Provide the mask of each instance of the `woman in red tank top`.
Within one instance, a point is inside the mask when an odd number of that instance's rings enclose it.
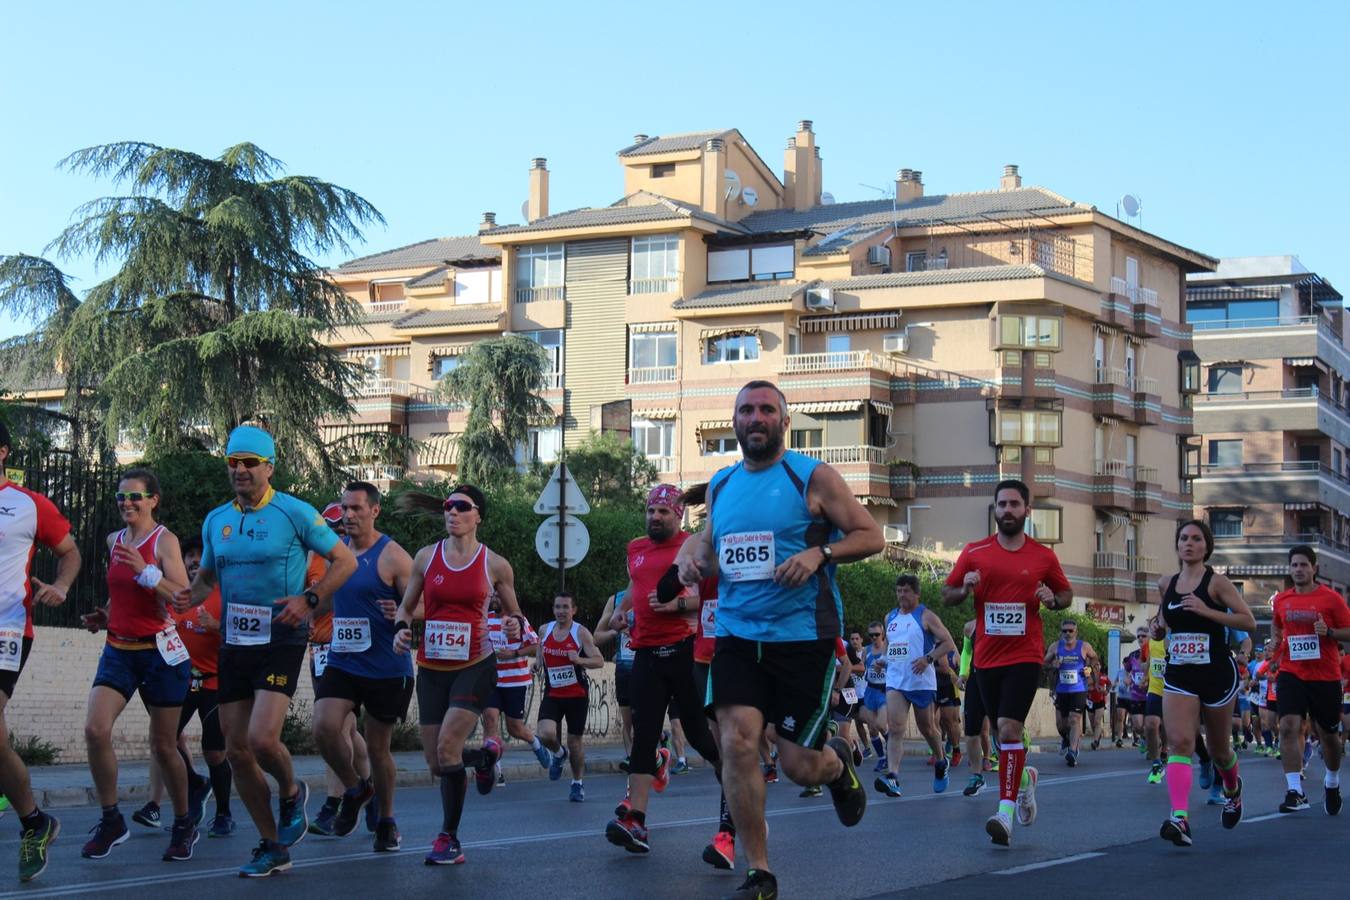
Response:
[[[424,755],[432,776],[440,778],[443,824],[425,861],[429,864],[455,864],[465,861],[457,834],[467,786],[466,765],[474,768],[477,791],[486,795],[495,784],[494,768],[502,752],[496,738],[486,738],[481,749],[466,750],[465,743],[476,724],[496,683],[496,658],[489,636],[487,612],[490,594],[497,593],[503,616],[520,615],[511,565],[478,541],[477,531],[486,514],[486,497],[473,485],[457,485],[443,502],[420,494],[405,495],[405,503],[425,507],[429,500],[442,509],[447,537],[418,551],[409,583],[395,621],[394,650],[400,653],[410,652],[413,620],[421,618],[426,624],[417,655],[416,687]]]
[[[157,477],[151,470],[136,468],[125,473],[115,494],[125,527],[107,536],[110,558],[107,576],[109,605],[82,618],[89,631],[107,630],[108,635],[90,695],[85,729],[90,769],[103,815],[81,855],[99,859],[128,837],[127,826],[117,808],[117,762],[111,739],[112,726],[137,690],[150,713],[150,746],[173,802],[175,821],[165,859],[190,859],[197,834],[189,809],[187,772],[176,746],[180,711],[189,686],[191,668],[187,651],[167,610],[175,593],[187,587],[188,581],[177,538],[154,520],[161,494]]]

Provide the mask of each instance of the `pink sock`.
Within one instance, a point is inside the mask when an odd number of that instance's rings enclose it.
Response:
[[[1183,818],[1187,816],[1189,794],[1194,780],[1190,756],[1171,755],[1168,759],[1166,770],[1166,781],[1173,817]]]

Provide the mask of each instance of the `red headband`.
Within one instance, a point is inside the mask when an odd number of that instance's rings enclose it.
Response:
[[[658,484],[651,489],[647,497],[647,506],[667,506],[678,516],[682,516],[684,511],[684,505],[680,502],[681,492],[674,484]]]

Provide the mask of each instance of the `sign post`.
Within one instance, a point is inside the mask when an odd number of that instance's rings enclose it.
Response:
[[[559,590],[565,589],[565,570],[579,563],[589,549],[589,535],[584,525],[573,514],[580,515],[590,512],[590,507],[574,479],[569,478],[565,461],[556,466],[533,508],[536,513],[550,516],[539,527],[536,533],[536,549],[542,560],[559,569]]]

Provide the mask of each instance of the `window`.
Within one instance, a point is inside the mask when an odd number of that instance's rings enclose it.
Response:
[[[1235,366],[1210,366],[1208,373],[1208,393],[1241,393],[1243,386],[1242,382],[1243,366],[1237,365]]]
[[[436,356],[432,360],[431,372],[433,380],[439,380],[455,369],[459,366],[460,359],[459,355]]]
[[[672,291],[677,288],[678,270],[679,240],[675,234],[632,238],[630,294]]]
[[[786,351],[788,355],[795,355],[801,353],[801,341],[799,329],[788,329],[786,342],[787,346]]]
[[[1225,440],[1210,440],[1208,447],[1208,464],[1213,467],[1237,467],[1242,465],[1243,459],[1243,441],[1239,439],[1229,439]]]
[[[770,280],[792,278],[794,269],[794,245],[786,244],[744,248],[734,248],[710,250],[708,256],[708,282],[748,280]]]
[[[915,251],[906,253],[906,272],[917,272],[926,270],[926,251]]]
[[[725,455],[739,453],[740,449],[737,438],[733,435],[707,438],[703,442],[703,454],[708,455]]]
[[[1216,509],[1210,511],[1210,523],[1212,531],[1216,538],[1234,538],[1243,536],[1243,510],[1224,510]]]
[[[1332,447],[1332,464],[1331,468],[1333,472],[1339,475],[1342,470],[1342,451],[1338,448]]]
[[[500,288],[500,270],[493,269],[460,270],[454,273],[454,295],[456,304],[475,304],[493,302],[500,299],[493,290],[494,274],[496,277],[497,287]]]
[[[792,278],[794,269],[794,247],[790,244],[777,246],[755,247],[751,249],[751,279],[756,280],[771,280]]]
[[[1106,367],[1106,359],[1105,340],[1104,335],[1097,333],[1094,339],[1094,365],[1095,369],[1098,374],[1098,382],[1102,381],[1100,374]]]
[[[675,367],[677,358],[676,333],[672,332],[642,332],[632,334],[630,340],[630,368],[639,369],[662,367]]]
[[[790,432],[790,443],[792,449],[817,449],[823,447],[823,429],[795,429]]]
[[[1105,436],[1105,427],[1099,424],[1095,427],[1094,432],[1093,458],[1096,463],[1105,460],[1105,447],[1106,443]]]
[[[1138,555],[1138,527],[1133,522],[1126,524],[1125,531],[1126,553],[1128,564],[1133,567],[1134,561]]]
[[[999,347],[1045,348],[1057,350],[1061,348],[1061,333],[1062,319],[1058,317],[1044,316],[999,316],[1000,338]]]
[[[1299,515],[1298,520],[1298,534],[1311,536],[1316,535],[1321,535],[1322,531],[1322,518],[1319,512],[1307,512]]]
[[[1045,507],[1041,508],[1033,507],[1028,516],[1026,533],[1031,537],[1042,543],[1057,543],[1062,541],[1062,509],[1055,507]]]
[[[1186,320],[1197,330],[1270,326],[1280,325],[1279,300],[1271,299],[1232,300],[1225,302],[1202,302],[1186,305]]]
[[[517,289],[534,289],[546,287],[561,287],[564,283],[564,245],[560,243],[528,246],[520,248],[518,252],[515,279]]]
[[[1200,361],[1198,355],[1191,351],[1182,351],[1178,354],[1179,364],[1179,389],[1183,394],[1197,393],[1200,388]]]
[[[874,447],[887,447],[890,442],[890,426],[891,416],[869,403],[867,407],[867,445]]]
[[[562,444],[561,430],[557,425],[540,428],[530,427],[527,443],[517,447],[517,465],[521,468],[533,463],[554,463],[559,457]]]
[[[998,437],[996,443],[1010,445],[1035,446],[1059,446],[1061,442],[1060,433],[1061,413],[1057,411],[1002,409],[997,411]]]
[[[387,302],[405,299],[405,289],[406,279],[397,281],[375,281],[370,284],[370,299],[374,302]]]
[[[634,444],[643,455],[649,458],[669,457],[673,455],[673,421],[653,421],[635,418],[632,422],[632,437]]]
[[[846,333],[835,333],[826,335],[826,352],[832,354],[841,354],[849,352],[850,348],[850,335]]]
[[[546,370],[545,375],[547,386],[555,388],[559,386],[564,369],[564,344],[563,331],[557,329],[529,332],[521,332],[522,336],[539,344],[544,348],[550,359],[551,367]]]
[[[673,175],[675,171],[675,163],[659,163],[650,165],[650,177],[655,178],[661,178]]]
[[[735,362],[759,359],[759,347],[757,334],[741,334],[729,334],[708,338],[705,343],[704,362],[709,363]]]
[[[1095,541],[1094,546],[1096,552],[1101,553],[1106,552],[1106,545],[1105,522],[1099,518],[1096,521],[1094,528]]]

